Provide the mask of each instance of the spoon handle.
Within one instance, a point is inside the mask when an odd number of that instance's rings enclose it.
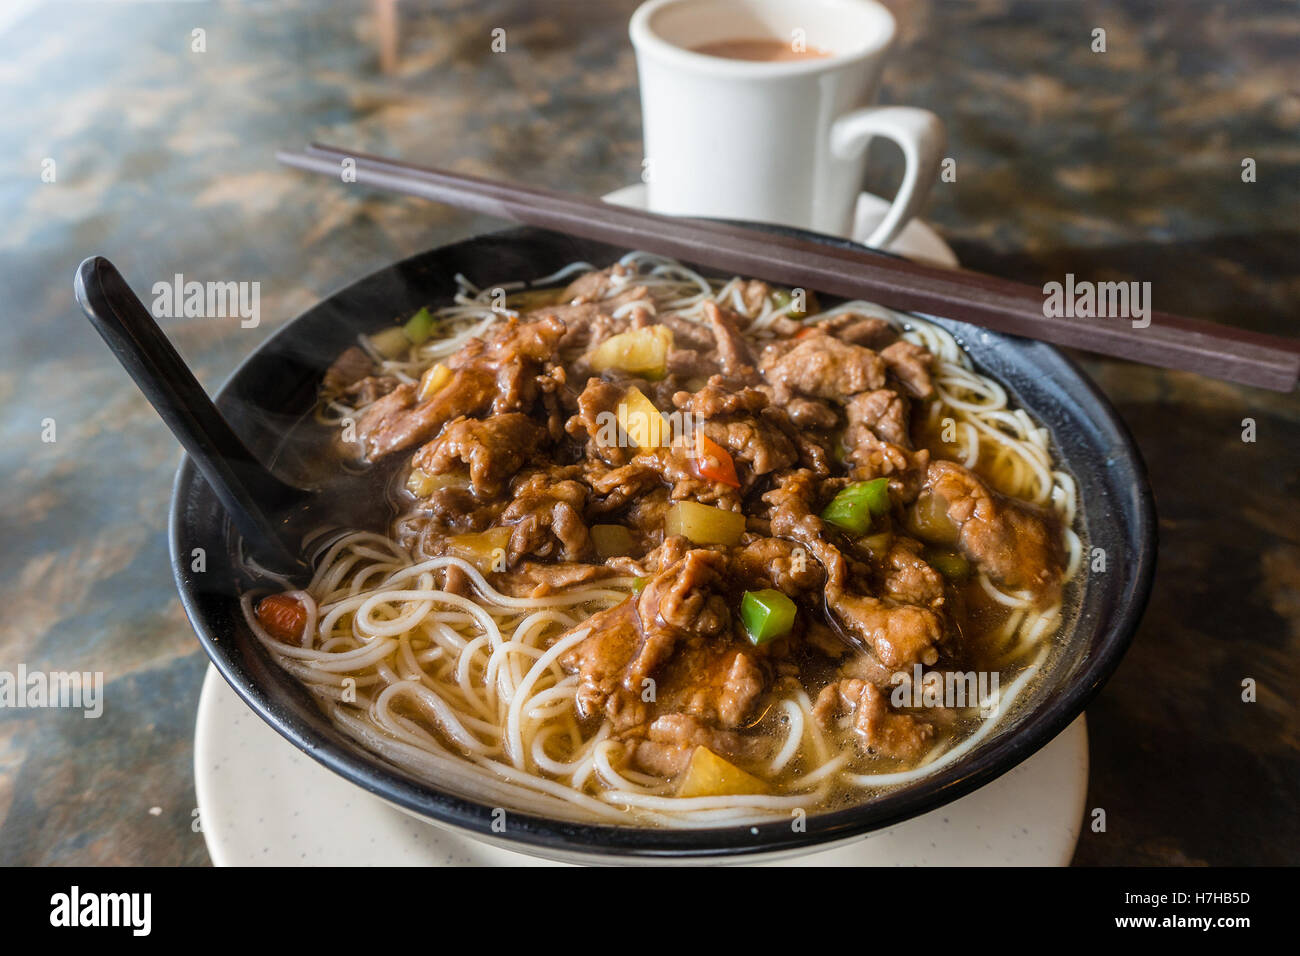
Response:
[[[226,421],[153,318],[111,262],[103,257],[89,257],[79,265],[74,282],[75,297],[92,324],[193,460],[245,540],[255,560],[279,574],[300,576],[306,567],[288,541],[285,525],[270,520],[265,509],[282,514],[309,494],[280,480],[261,464]]]

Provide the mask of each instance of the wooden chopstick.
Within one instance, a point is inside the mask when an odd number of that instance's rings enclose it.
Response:
[[[830,294],[873,301],[893,309],[947,317],[1003,332],[1156,366],[1189,371],[1247,385],[1289,393],[1300,379],[1300,341],[1151,310],[1149,326],[1136,328],[1125,318],[1070,318],[1045,315],[1042,289],[974,272],[936,267],[718,222],[661,215],[558,192],[413,165],[314,143],[304,152],[280,151],[276,157],[286,165],[339,177],[347,160],[358,183],[418,196],[479,213],[604,242],[623,248],[644,250],[730,273]]]

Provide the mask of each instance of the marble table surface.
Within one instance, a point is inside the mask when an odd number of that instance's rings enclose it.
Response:
[[[172,586],[164,529],[178,446],[81,317],[70,294],[73,269],[85,255],[107,254],[140,289],[172,276],[260,281],[262,322],[250,329],[233,319],[164,319],[167,333],[210,388],[281,324],[332,291],[402,256],[501,224],[424,203],[365,192],[276,167],[273,150],[314,140],[598,195],[638,178],[641,154],[635,68],[625,26],[634,3],[456,1],[399,3],[393,69],[379,70],[384,38],[367,4],[306,3],[19,3],[0,20],[0,668],[103,672],[105,705],[98,720],[72,710],[0,708],[0,864],[205,864],[209,859],[193,821],[192,731],[204,664]],[[898,54],[886,72],[882,101],[927,106],[946,120],[958,179],[937,185],[926,214],[970,267],[1039,284],[1066,275],[1150,281],[1157,306],[1247,328],[1295,335],[1300,292],[1300,101],[1294,75],[1299,26],[1292,2],[1069,2],[891,0],[901,22]],[[1300,401],[1192,376],[1079,356],[1131,427],[1148,465],[1159,511],[1160,561],[1151,602],[1131,652],[1088,714],[1093,752],[1088,807],[1106,810],[1105,832],[1084,831],[1075,858],[1078,865],[1280,863],[1300,859]],[[890,191],[900,164],[881,147],[869,187]],[[507,52],[490,51],[493,29],[506,29]],[[1106,53],[1090,50],[1094,29],[1106,30]],[[1255,182],[1242,182],[1244,159],[1254,159]],[[1242,441],[1243,419],[1254,420],[1255,441]],[[1254,702],[1242,702],[1244,679],[1258,688]]]

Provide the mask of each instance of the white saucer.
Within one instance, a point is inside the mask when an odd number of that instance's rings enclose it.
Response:
[[[195,777],[201,824],[214,865],[322,865],[518,866],[559,865],[487,845],[426,823],[392,807],[313,762],[277,734],[239,699],[213,667],[209,667],[200,699],[195,732]],[[872,865],[1069,865],[1079,833],[1088,781],[1088,749],[1085,719],[1081,715],[1068,729],[1026,762],[987,786],[951,804],[847,846],[798,858],[794,865],[839,866]],[[888,250],[937,265],[957,266],[957,258],[931,227],[914,219]],[[867,236],[889,207],[884,199],[864,193],[858,201],[854,238]],[[635,207],[644,203],[644,185],[636,184],[603,197],[608,201]]]

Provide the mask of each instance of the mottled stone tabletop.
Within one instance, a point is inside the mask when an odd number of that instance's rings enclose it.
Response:
[[[69,710],[0,708],[0,864],[203,864],[209,859],[193,821],[193,720],[205,664],[172,586],[164,529],[178,446],[78,313],[70,291],[74,266],[90,253],[110,256],[139,289],[173,276],[261,282],[261,325],[243,329],[237,319],[164,319],[167,333],[210,388],[280,325],[333,290],[412,252],[500,225],[421,202],[370,193],[276,167],[273,150],[315,139],[550,187],[601,194],[638,178],[641,153],[635,67],[625,28],[633,2],[469,3],[398,3],[395,60],[389,73],[379,69],[384,37],[368,3],[16,3],[0,16],[0,668],[104,672],[105,710],[97,720]],[[937,186],[926,214],[970,267],[1039,284],[1066,275],[1150,281],[1157,306],[1247,328],[1295,335],[1300,292],[1300,100],[1295,83],[1300,21],[1292,2],[890,2],[902,23],[898,54],[886,73],[882,101],[926,106],[946,120],[958,179]],[[1295,863],[1300,857],[1300,508],[1300,404],[1296,398],[1085,356],[1081,362],[1123,414],[1146,458],[1160,514],[1161,559],[1149,608],[1131,651],[1089,714],[1092,768],[1087,807],[1106,810],[1106,832],[1083,832],[1077,864]],[[900,167],[883,147],[869,186],[889,192]],[[493,29],[506,29],[507,52],[490,52]],[[1095,29],[1106,30],[1106,52],[1091,50]],[[1246,678],[1258,687],[1255,703],[1241,700]],[[1244,159],[1254,159],[1255,182],[1243,182]],[[1255,441],[1243,441],[1243,419],[1254,420]]]

